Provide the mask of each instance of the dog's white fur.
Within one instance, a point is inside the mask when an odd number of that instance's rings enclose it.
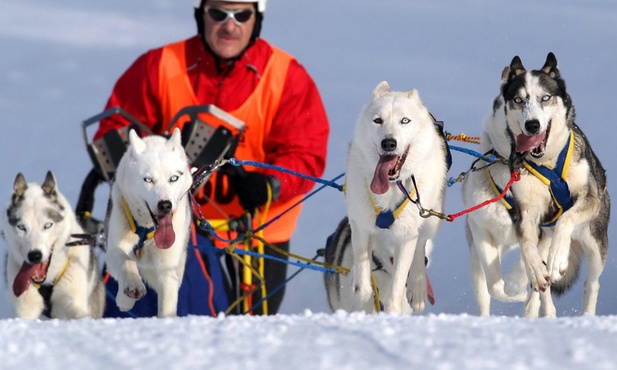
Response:
[[[111,209],[108,213],[107,242],[106,262],[108,271],[118,282],[119,289],[116,298],[116,303],[121,310],[128,311],[146,292],[144,281],[158,293],[158,317],[176,316],[177,312],[178,293],[184,272],[191,220],[189,191],[192,183],[187,157],[181,143],[181,134],[177,128],[169,139],[156,135],[140,138],[132,129],[129,134],[129,147],[119,163],[111,191]],[[175,241],[166,249],[161,249],[152,238],[146,240],[138,258],[134,252],[134,247],[139,241],[138,236],[131,231],[127,217],[122,204],[122,199],[126,200],[131,213],[137,224],[144,227],[152,227],[154,223],[153,213],[157,218],[161,213],[159,209],[160,202],[170,202]]]
[[[349,311],[353,305],[354,297],[351,274],[336,271],[332,273],[324,273],[324,281],[329,305],[333,313],[340,309]],[[349,269],[353,267],[353,250],[351,244],[351,233],[348,218],[344,218],[340,223],[330,240],[325,252],[325,259],[328,264]],[[392,294],[393,258],[394,248],[386,247],[374,248],[371,260],[371,270],[378,290],[380,302],[386,302]],[[433,246],[432,240],[428,239],[425,247],[426,259],[426,268],[430,268],[430,256]],[[411,305],[403,304],[403,314],[412,314]],[[408,283],[406,291],[408,295],[412,294],[411,287]],[[429,302],[431,297],[429,291]]]
[[[21,172],[16,176],[13,195],[3,215],[2,230],[7,246],[7,281],[12,287],[22,266],[48,265],[46,277],[42,284],[53,284],[53,289],[50,299],[52,317],[60,319],[101,318],[106,300],[98,263],[89,245],[69,247],[65,245],[72,240],[71,234],[84,234],[69,203],[57,188],[55,178],[49,171],[43,184],[27,183]],[[20,318],[33,319],[44,318],[45,302],[28,273],[22,281],[28,287],[16,296],[13,288],[9,288],[10,299],[15,316]],[[40,255],[40,263],[32,263],[32,255]]]
[[[427,209],[442,210],[444,202],[447,166],[445,158],[445,144],[434,126],[432,117],[422,103],[416,90],[400,92],[391,91],[388,82],[382,81],[373,92],[372,99],[364,108],[359,118],[349,150],[346,168],[346,202],[351,229],[353,253],[352,278],[353,302],[349,310],[361,310],[374,313],[373,292],[371,281],[371,261],[373,252],[393,257],[391,287],[380,287],[380,292],[388,292],[382,300],[386,311],[401,312],[423,312],[427,296],[427,287],[425,267],[425,246],[438,230],[440,223],[438,218],[421,218],[417,207],[409,202],[389,229],[381,229],[375,226],[376,215],[371,200],[382,210],[395,210],[406,196],[397,187],[394,181],[400,180],[409,192],[413,191],[411,176],[415,177],[423,206]],[[382,194],[376,194],[369,188],[381,155],[388,154],[402,156],[408,148],[409,152],[397,178],[391,180],[389,189]],[[395,140],[396,148],[388,152],[382,147],[384,140]],[[406,298],[406,286],[411,288]]]
[[[588,262],[588,275],[585,285],[583,313],[595,314],[600,278],[606,256],[609,194],[602,194],[604,172],[579,128],[574,123],[574,112],[564,87],[561,92],[565,99],[546,89],[558,90],[556,82],[542,83],[541,78],[560,79],[555,57],[551,53],[541,71],[526,72],[517,56],[502,74],[502,91],[509,80],[522,75],[525,79],[519,90],[512,93],[528,100],[525,105],[505,100],[503,92],[495,100],[492,111],[485,120],[482,141],[482,152],[494,149],[503,157],[508,158],[513,148],[512,138],[530,134],[525,123],[537,119],[540,134],[545,133],[550,124],[550,134],[545,144],[544,155],[538,158],[526,154],[525,159],[549,167],[553,167],[571,132],[575,133],[575,152],[572,158],[567,181],[570,193],[575,201],[573,207],[562,215],[552,227],[539,227],[540,222],[548,213],[552,201],[547,186],[521,167],[521,179],[512,186],[517,211],[515,223],[501,202],[494,203],[469,215],[467,219],[467,232],[471,253],[472,277],[480,315],[490,315],[490,297],[505,301],[525,301],[525,317],[556,316],[556,310],[551,297],[551,283],[565,285],[558,290],[566,291],[576,278],[581,256],[585,255]],[[463,187],[463,198],[466,206],[472,206],[496,196],[485,171],[471,172]],[[517,246],[521,248],[521,257],[504,281],[501,269],[502,257]],[[508,165],[496,164],[489,168],[494,180],[502,189],[511,177]],[[592,230],[589,224],[604,219]],[[512,134],[509,140],[507,133],[508,128]],[[525,291],[530,284],[531,291]]]

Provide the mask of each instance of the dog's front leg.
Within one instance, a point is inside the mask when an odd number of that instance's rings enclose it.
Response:
[[[547,264],[548,272],[552,282],[556,282],[565,274],[568,267],[568,260],[570,249],[572,232],[573,232],[575,226],[569,216],[571,212],[565,212],[557,222],[554,228],[554,236],[550,247],[548,251]]]
[[[80,250],[70,250],[68,257],[68,266],[63,277],[54,288],[51,298],[54,316],[59,319],[77,319],[86,318],[90,316],[88,304],[89,295],[88,288],[88,283],[87,262],[84,257],[84,253],[90,253],[85,249]],[[78,247],[82,249],[88,247]]]
[[[521,221],[516,226],[520,244],[521,251],[521,255],[525,264],[527,274],[531,287],[535,291],[546,290],[550,285],[550,279],[545,264],[542,259],[538,250],[539,236],[539,216],[530,214],[530,212],[521,211]]]
[[[181,278],[173,271],[167,271],[158,275],[158,287],[157,291],[158,299],[158,318],[167,317],[173,317],[177,316],[178,294],[181,283]]]
[[[20,297],[15,297],[11,291],[11,295],[15,316],[19,318],[34,320],[39,319],[45,308],[45,304],[42,297],[34,286],[30,286],[26,291],[22,293]]]
[[[599,207],[599,197],[579,192],[576,196],[577,201],[574,204],[571,209],[561,215],[554,227],[554,236],[549,250],[547,262],[548,267],[548,271],[553,282],[558,281],[565,274],[568,267],[568,261],[572,236],[575,228],[579,225],[588,223],[597,215]]]
[[[120,241],[111,234],[107,244],[106,263],[108,272],[118,281],[118,291],[116,297],[116,302],[120,311],[128,311],[134,306],[135,302],[143,297],[146,292],[146,288],[139,273],[138,267],[132,250],[138,238],[132,234],[127,234]]]
[[[415,250],[411,264],[411,269],[408,274],[408,280],[409,302],[414,313],[420,313],[424,311],[425,307],[425,303],[428,297],[425,260],[426,250],[426,244],[427,240],[419,238]]]
[[[351,286],[353,299],[352,302],[352,311],[364,311],[368,313],[374,312],[374,306],[372,302],[373,291],[371,281],[371,256],[373,248],[373,239],[367,230],[357,227],[354,222],[350,221],[352,232],[352,245],[354,260],[351,270],[352,282]]]
[[[402,304],[407,302],[405,298],[407,289],[406,286],[412,263],[416,249],[417,237],[416,237],[402,241],[396,240],[390,241],[396,245],[394,250],[393,267],[391,286],[391,293],[388,301],[384,302],[385,310],[401,314],[403,310]]]

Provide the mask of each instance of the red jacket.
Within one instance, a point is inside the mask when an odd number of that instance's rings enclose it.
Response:
[[[312,176],[322,176],[325,165],[329,124],[317,87],[303,67],[294,59],[289,66],[279,109],[271,125],[270,135],[263,143],[266,154],[265,162]],[[213,104],[226,111],[230,112],[242,105],[256,87],[259,77],[272,53],[272,47],[262,39],[258,39],[235,64],[232,70],[219,70],[212,55],[205,50],[199,36],[186,40],[186,54],[189,78],[200,104]],[[152,128],[154,133],[163,133],[168,127],[163,127],[159,88],[159,66],[162,52],[161,48],[151,50],[140,56],[119,79],[107,104],[107,109],[118,105]],[[314,184],[310,181],[293,175],[270,169],[267,174],[277,177],[282,182],[278,201],[285,202],[298,195],[307,193]],[[101,121],[95,140],[111,129],[122,127],[129,124],[117,115]]]

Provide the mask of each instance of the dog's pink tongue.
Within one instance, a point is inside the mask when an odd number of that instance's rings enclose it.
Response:
[[[540,145],[545,138],[546,132],[540,134],[535,136],[530,136],[523,134],[518,135],[517,137],[516,152],[520,153],[528,151],[532,151],[532,150]]]
[[[375,170],[373,179],[370,185],[371,191],[375,194],[382,194],[386,193],[389,189],[389,171],[395,167],[397,160],[397,156],[391,155],[381,155]]]
[[[426,277],[427,285],[427,293],[429,302],[433,305],[435,304],[435,298],[432,286],[427,273]]]
[[[173,244],[175,240],[175,234],[173,229],[172,218],[171,213],[158,219],[158,226],[154,234],[154,239],[156,244],[158,248],[162,249],[166,249],[170,248]]]
[[[24,262],[21,267],[14,280],[13,285],[13,293],[18,297],[25,292],[28,288],[31,282],[33,277],[39,281],[40,281],[41,275],[42,264],[34,265],[29,264],[26,262]]]

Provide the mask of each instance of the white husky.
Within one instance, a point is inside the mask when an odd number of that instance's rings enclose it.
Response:
[[[427,209],[443,210],[447,170],[445,141],[434,124],[434,120],[422,103],[416,90],[400,92],[391,91],[388,83],[384,81],[377,85],[370,101],[361,112],[349,150],[346,171],[346,199],[353,252],[352,278],[353,302],[348,310],[374,311],[373,292],[371,281],[371,262],[374,254],[391,264],[391,287],[380,287],[379,292],[388,292],[383,300],[384,310],[396,312],[422,312],[428,295],[425,267],[425,249],[427,243],[437,231],[441,221],[437,218],[424,218],[420,216],[418,208],[408,200],[417,201],[420,196],[422,206]]]
[[[26,183],[24,176],[20,172],[16,177],[12,196],[3,215],[2,232],[7,244],[7,281],[11,284],[10,295],[12,306],[16,317],[31,319],[50,317],[59,319],[100,318],[103,314],[105,298],[98,263],[91,248],[87,245],[66,246],[74,241],[71,235],[84,234],[69,203],[57,188],[55,179],[52,173],[48,172],[42,185],[35,183]]]
[[[472,257],[472,276],[481,316],[490,314],[490,297],[505,301],[525,301],[525,316],[556,316],[556,311],[550,293],[563,294],[577,279],[582,256],[587,257],[588,275],[585,284],[583,313],[595,314],[600,278],[606,258],[608,243],[607,231],[611,204],[606,189],[605,172],[583,133],[574,121],[575,115],[571,99],[567,92],[553,53],[549,53],[543,67],[539,70],[526,71],[517,55],[502,73],[501,92],[494,102],[492,111],[485,121],[482,139],[483,149],[507,160],[508,164],[497,163],[481,171],[472,172],[464,183],[463,198],[468,207],[496,196],[511,178],[511,170],[517,170],[522,178],[512,186],[503,202],[494,203],[469,215],[467,222],[467,231]],[[504,281],[501,270],[501,262],[503,255],[518,245],[521,249],[521,260]],[[531,286],[531,292],[526,293],[526,286]]]
[[[181,133],[177,128],[169,139],[159,136],[149,136],[141,139],[132,129],[129,134],[129,147],[119,163],[112,186],[107,222],[107,246],[106,261],[108,272],[118,281],[117,306],[124,311],[129,311],[147,290],[142,279],[158,293],[158,317],[176,316],[177,312],[178,293],[184,272],[191,220],[189,192],[192,182],[187,157],[181,143]]]

